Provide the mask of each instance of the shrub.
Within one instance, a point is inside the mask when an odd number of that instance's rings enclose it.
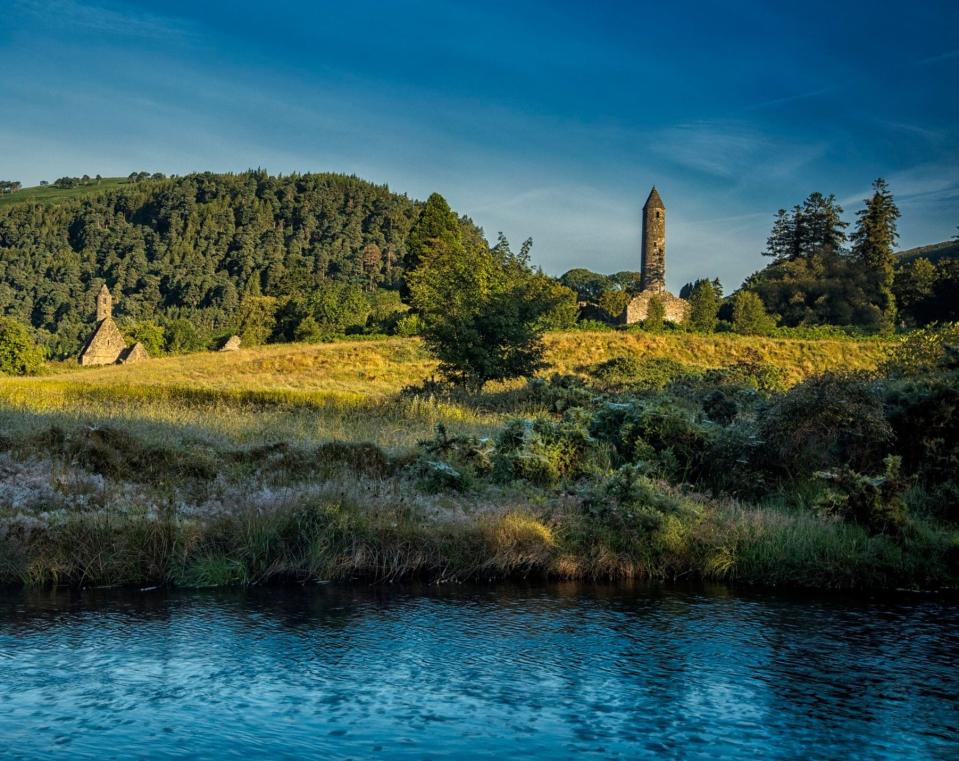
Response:
[[[776,319],[767,313],[762,300],[757,294],[750,291],[739,291],[732,297],[732,327],[735,332],[747,335],[768,335],[776,326]]]
[[[601,320],[591,319],[582,319],[574,326],[576,330],[592,332],[610,332],[614,330],[614,327],[607,322]]]
[[[421,335],[423,327],[420,317],[416,314],[408,314],[399,318],[395,323],[394,334],[398,336],[411,337]]]
[[[704,412],[709,419],[722,425],[729,425],[735,418],[739,411],[739,406],[734,398],[725,390],[720,388],[714,390],[703,400],[702,407]]]
[[[892,349],[889,356],[880,369],[884,373],[899,377],[913,376],[941,371],[957,365],[956,358],[959,351],[959,323],[950,323],[943,325],[935,325],[912,332]]]
[[[0,318],[0,372],[5,374],[22,375],[35,374],[42,368],[44,359],[44,352],[42,348],[36,345],[27,328],[12,318]]]
[[[551,281],[543,285],[543,290],[550,298],[553,304],[549,310],[543,314],[539,321],[539,327],[545,330],[552,331],[568,330],[575,325],[579,310],[575,291],[555,281]]]
[[[882,476],[869,477],[845,467],[817,474],[822,479],[828,482],[831,487],[820,501],[820,507],[829,513],[836,514],[844,520],[858,524],[873,533],[901,533],[906,521],[906,511],[903,495],[906,489],[906,484],[901,477],[901,458],[890,456],[885,459],[885,472]]]
[[[630,299],[629,294],[622,290],[616,289],[612,289],[606,291],[601,294],[596,305],[611,319],[616,319],[625,311]]]
[[[923,483],[959,483],[959,378],[959,373],[938,373],[928,376],[899,379],[884,385],[884,400],[887,417],[896,439],[896,451],[902,458],[907,472],[916,473]]]
[[[442,458],[467,467],[478,473],[487,473],[491,470],[493,446],[491,440],[470,435],[450,435],[443,423],[437,423],[434,438],[419,443],[420,448],[429,455]]]
[[[691,290],[689,297],[690,307],[688,319],[688,324],[691,329],[702,332],[713,332],[716,328],[721,297],[721,293],[717,283],[705,279],[697,281]]]
[[[763,443],[756,433],[754,425],[747,423],[730,423],[724,427],[713,430],[707,451],[702,454],[696,474],[697,481],[715,494],[728,494],[746,498],[758,498],[766,493],[768,480],[762,457]]]
[[[183,318],[177,318],[168,323],[165,329],[165,349],[171,353],[186,353],[200,350],[205,348],[205,343],[190,320]]]
[[[294,331],[293,336],[294,340],[299,342],[316,343],[324,340],[325,333],[312,315],[306,315],[297,325]]]
[[[241,302],[237,317],[237,326],[236,333],[241,337],[242,345],[247,347],[259,345],[266,342],[277,328],[277,312],[278,306],[276,298],[263,296],[247,296]]]
[[[549,379],[533,378],[528,381],[522,395],[523,399],[531,405],[538,405],[546,408],[553,412],[560,413],[572,408],[592,406],[596,396],[586,386],[584,381],[576,375],[563,375],[555,372]]]
[[[575,479],[603,472],[608,466],[608,455],[606,449],[588,433],[582,410],[570,410],[559,423],[543,418],[533,420],[517,419],[509,422],[496,437],[493,458],[493,475],[498,481],[524,480],[543,486],[554,485],[565,479]]]
[[[693,375],[695,371],[682,363],[665,357],[655,357],[642,359],[635,355],[622,355],[597,364],[588,369],[589,375],[606,385],[626,385],[639,389],[662,389],[683,378]]]
[[[592,418],[589,431],[594,437],[611,445],[624,463],[644,463],[648,472],[655,472],[673,481],[682,481],[698,477],[710,450],[715,433],[714,426],[696,422],[690,412],[669,400],[660,399],[649,401],[635,401],[627,403],[606,403]]]
[[[661,528],[667,516],[680,516],[688,512],[682,502],[664,493],[645,475],[640,465],[624,465],[594,487],[584,499],[582,505],[583,512],[588,517],[612,526],[636,532],[647,533]]]
[[[785,370],[764,360],[756,349],[749,349],[744,357],[731,364],[721,368],[709,370],[705,373],[705,380],[710,383],[735,385],[748,387],[765,392],[781,391],[786,388],[787,374]]]
[[[893,432],[884,415],[882,399],[877,385],[860,376],[827,373],[802,382],[777,399],[768,409],[760,422],[760,435],[767,445],[772,467],[784,470],[795,478],[809,475],[814,471],[845,464],[861,472],[876,468],[893,440]]]
[[[166,350],[166,337],[164,328],[155,322],[144,320],[132,324],[124,331],[133,342],[141,342],[151,357],[161,356]]]
[[[653,332],[660,332],[664,329],[665,323],[665,306],[662,300],[658,297],[653,297],[648,300],[646,317],[643,323],[643,327],[646,331]]]
[[[466,488],[467,481],[463,474],[447,463],[434,460],[418,460],[415,465],[414,470],[419,488],[429,493],[439,493],[445,491],[461,491]]]

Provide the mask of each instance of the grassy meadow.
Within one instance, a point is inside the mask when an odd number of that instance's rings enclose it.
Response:
[[[96,193],[108,191],[130,183],[127,178],[103,178],[98,182],[92,179],[88,184],[67,188],[61,188],[51,185],[27,187],[15,192],[0,195],[0,208],[23,203],[33,203],[48,204],[57,203],[67,200],[85,197]]]
[[[238,442],[351,440],[366,441],[394,450],[412,446],[441,422],[458,432],[486,434],[509,415],[509,384],[492,385],[482,397],[458,403],[425,396],[401,397],[400,392],[431,377],[436,365],[423,350],[418,339],[392,338],[317,344],[277,344],[224,353],[214,352],[165,357],[127,366],[80,368],[71,362],[51,364],[49,374],[30,378],[0,378],[0,401],[6,409],[86,422],[109,421],[129,426],[159,424],[197,435]],[[660,334],[612,332],[553,333],[547,337],[547,373],[576,374],[597,363],[626,354],[671,359],[693,368],[720,368],[754,355],[782,369],[789,384],[828,370],[874,370],[886,351],[886,343],[876,340],[797,340],[722,335]]]
[[[496,385],[475,396],[437,394],[428,383],[435,366],[416,339],[395,338],[319,344],[288,344],[160,358],[127,366],[80,368],[71,363],[53,364],[41,377],[0,379],[0,581],[5,583],[98,585],[171,583],[190,586],[363,577],[381,580],[416,575],[438,580],[526,575],[604,578],[708,578],[752,583],[836,587],[941,586],[950,582],[954,535],[921,519],[894,537],[803,509],[803,494],[743,498],[708,494],[674,479],[634,477],[626,485],[641,507],[617,512],[622,488],[606,445],[578,450],[567,402],[556,403],[556,392],[581,394],[596,366],[624,356],[667,361],[696,373],[756,362],[773,369],[785,387],[826,371],[875,370],[889,348],[883,340],[811,340],[616,332],[578,332],[547,335],[549,367],[541,374],[571,377],[555,387],[519,383]],[[547,426],[545,449],[505,458],[510,429],[528,438],[537,425]]]

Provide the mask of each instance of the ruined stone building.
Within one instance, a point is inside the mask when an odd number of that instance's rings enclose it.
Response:
[[[656,298],[664,305],[665,319],[674,322],[681,322],[686,318],[689,308],[688,302],[668,292],[665,285],[666,212],[664,204],[656,188],[653,187],[643,208],[641,267],[641,290],[628,304],[620,320],[626,324],[632,324],[646,319],[650,299]]]
[[[129,347],[112,317],[112,297],[105,283],[97,294],[96,305],[96,327],[78,357],[80,365],[100,365],[133,362],[148,358],[148,354],[144,346],[139,342]]]

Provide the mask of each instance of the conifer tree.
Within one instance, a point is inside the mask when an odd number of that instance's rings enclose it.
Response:
[[[438,240],[446,246],[455,248],[462,245],[462,233],[459,220],[443,196],[434,192],[425,203],[417,220],[410,230],[407,241],[407,269],[413,270],[435,245]]]
[[[843,210],[832,193],[828,197],[817,191],[810,194],[804,202],[796,232],[798,245],[803,255],[808,258],[817,254],[829,255],[842,253],[846,242],[845,228],[849,225],[841,217]]]
[[[873,182],[873,195],[865,201],[865,207],[857,213],[857,226],[851,237],[853,257],[867,270],[873,279],[875,292],[873,297],[887,327],[891,327],[895,317],[895,298],[893,292],[895,271],[894,246],[898,238],[897,223],[900,213],[886,182],[880,177]]]
[[[796,250],[796,221],[794,215],[781,208],[776,213],[771,233],[767,239],[766,248],[763,252],[764,256],[772,257],[775,262],[785,261],[793,258]]]

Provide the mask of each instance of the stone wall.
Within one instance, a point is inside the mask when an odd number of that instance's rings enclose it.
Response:
[[[625,324],[632,324],[646,320],[649,302],[653,298],[657,298],[663,303],[666,321],[681,323],[687,318],[690,306],[688,301],[677,297],[664,290],[660,291],[654,290],[648,290],[640,293],[629,302],[621,321]]]

